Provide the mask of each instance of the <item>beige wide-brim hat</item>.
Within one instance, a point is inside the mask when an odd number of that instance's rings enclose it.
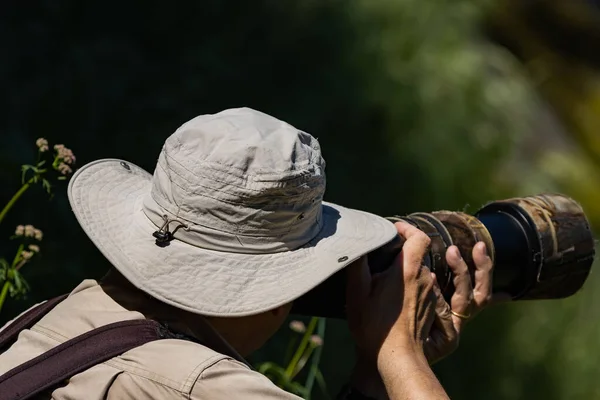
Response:
[[[234,317],[260,313],[295,300],[355,260],[392,240],[397,234],[395,226],[382,217],[322,201],[325,187],[324,163],[318,142],[311,136],[278,119],[248,108],[240,108],[197,117],[182,126],[165,142],[153,175],[128,161],[113,159],[98,160],[80,168],[69,182],[68,195],[72,208],[82,228],[107,259],[134,285],[157,299],[181,309],[208,316]]]

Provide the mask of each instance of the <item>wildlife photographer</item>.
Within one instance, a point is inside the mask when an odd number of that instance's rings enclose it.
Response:
[[[86,280],[27,329],[0,356],[0,386],[20,375],[15,371],[51,350],[102,327],[125,321],[156,321],[168,333],[83,369],[38,393],[43,399],[297,399],[248,366],[244,358],[259,348],[281,327],[296,300],[340,270],[347,269],[346,310],[349,327],[356,344],[357,364],[339,399],[444,399],[448,397],[429,366],[454,351],[465,323],[491,301],[493,263],[481,241],[473,249],[474,283],[457,247],[451,246],[445,256],[453,275],[454,293],[446,303],[433,273],[422,264],[431,238],[407,222],[391,223],[384,218],[323,201],[325,189],[325,163],[317,139],[282,121],[253,109],[243,108],[199,116],[181,126],[164,144],[153,176],[131,163],[115,159],[98,160],[83,167],[72,177],[68,192],[74,214],[87,235],[113,266],[103,281]],[[401,251],[386,271],[372,275],[366,255],[399,236],[405,241]],[[0,333],[11,329],[11,322]]]

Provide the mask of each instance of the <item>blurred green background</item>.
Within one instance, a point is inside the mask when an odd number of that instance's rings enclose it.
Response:
[[[328,164],[327,200],[385,215],[442,209],[473,211],[492,199],[557,190],[580,200],[595,229],[600,227],[600,29],[600,1],[585,0],[557,1],[487,0],[373,0],[235,1],[216,0],[165,2],[86,2],[56,0],[31,3],[6,1],[0,14],[0,86],[4,95],[0,96],[0,204],[4,204],[19,187],[21,164],[35,161],[35,139],[41,136],[74,149],[80,165],[101,157],[125,158],[152,172],[163,141],[181,124],[195,116],[245,105],[284,119],[319,138]],[[434,368],[452,399],[599,399],[600,316],[600,279],[593,272],[583,290],[568,300],[508,304],[487,310],[467,328],[457,352]],[[45,231],[42,258],[22,270],[33,289],[26,300],[9,300],[0,315],[0,324],[35,302],[66,292],[85,278],[101,278],[108,264],[80,229],[70,211],[63,184],[51,202],[41,201],[41,188],[33,189],[0,225],[0,237],[8,239],[17,224],[32,223]],[[321,365],[331,393],[336,394],[352,368],[352,344],[343,322],[329,321]],[[252,360],[277,359],[290,334],[286,329]],[[0,254],[11,254],[11,241],[0,241]]]

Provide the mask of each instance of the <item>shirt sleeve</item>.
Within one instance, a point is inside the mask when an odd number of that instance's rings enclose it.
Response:
[[[201,373],[193,386],[190,399],[193,400],[209,399],[214,400],[232,400],[236,399],[253,400],[302,400],[301,398],[283,390],[272,383],[267,377],[251,369],[239,362],[231,359],[222,359],[206,369]]]

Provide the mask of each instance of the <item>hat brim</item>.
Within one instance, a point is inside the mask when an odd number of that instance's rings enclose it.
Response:
[[[68,197],[76,217],[85,232],[102,253],[132,284],[157,299],[181,309],[208,316],[235,317],[257,314],[291,302],[311,290],[332,275],[360,257],[392,240],[397,234],[395,227],[383,217],[323,202],[323,227],[317,236],[303,247],[291,251],[268,254],[244,254],[220,252],[201,248],[176,240],[165,247],[158,247],[152,234],[157,228],[142,211],[143,198],[150,193],[152,175],[138,166],[123,160],[105,159],[87,164],[76,172],[69,183]]]

